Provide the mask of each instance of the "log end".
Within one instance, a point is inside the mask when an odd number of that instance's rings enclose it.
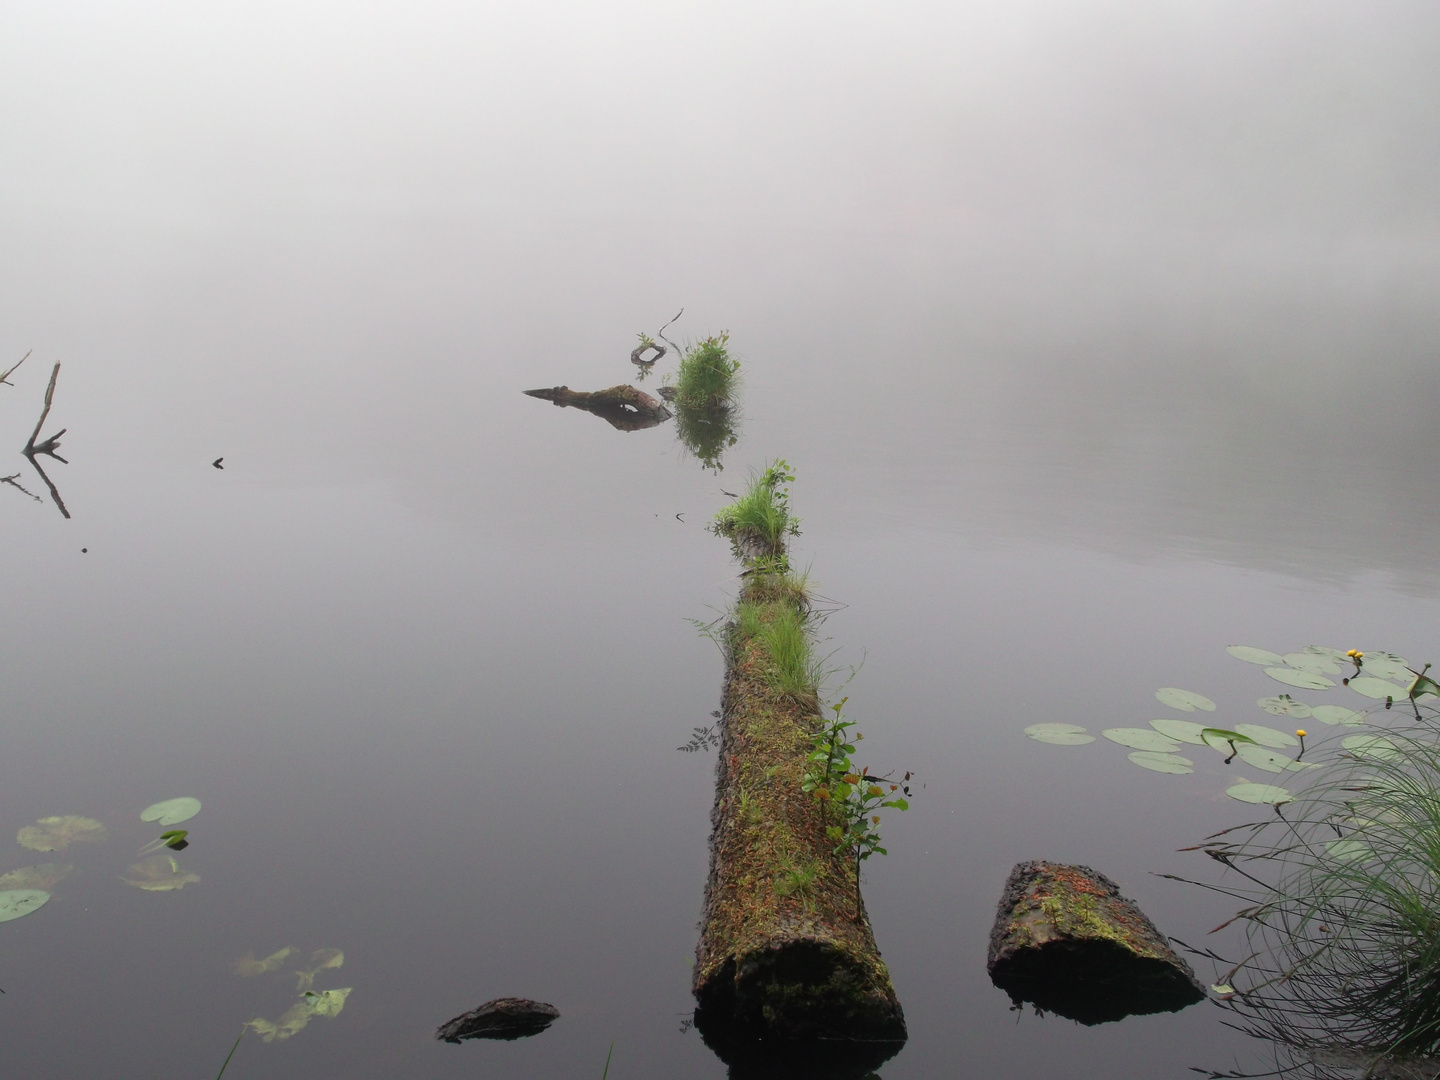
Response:
[[[1018,864],[1009,876],[992,931],[987,965],[993,984],[1007,992],[1017,1007],[1024,1002],[1087,1025],[1119,1020],[1126,1016],[1178,1011],[1206,997],[1190,969],[1133,901],[1124,898],[1114,882],[1090,868],[1036,861]]]

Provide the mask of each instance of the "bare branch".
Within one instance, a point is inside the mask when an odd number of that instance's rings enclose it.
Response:
[[[33,350],[29,350],[18,362],[0,376],[0,384],[11,385],[15,385],[8,381],[9,377],[29,356]]]
[[[44,406],[33,432],[23,451],[28,456],[32,456],[36,453],[44,453],[59,458],[54,452],[59,446],[59,438],[67,429],[63,429],[39,445],[35,441],[38,436],[51,408],[60,365],[57,361],[54,366],[44,399]]]

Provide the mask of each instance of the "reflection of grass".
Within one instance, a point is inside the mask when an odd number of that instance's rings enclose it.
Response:
[[[728,333],[708,338],[688,350],[680,362],[676,380],[675,402],[682,408],[694,410],[706,410],[729,405],[733,399],[734,386],[740,366],[738,361],[730,357],[727,350]]]
[[[1300,1048],[1326,1047],[1400,1058],[1440,1052],[1440,714],[1430,707],[1405,729],[1385,733],[1399,753],[1382,756],[1352,752],[1318,756],[1327,766],[1295,801],[1276,808],[1276,817],[1216,835],[1202,847],[1211,857],[1243,874],[1251,884],[1222,890],[1249,903],[1237,916],[1245,925],[1247,958],[1220,979],[1238,990],[1231,1004],[1250,1023],[1252,1032]]]
[[[681,403],[677,397],[675,420],[676,435],[689,452],[701,462],[704,467],[718,472],[723,468],[722,461],[724,451],[738,443],[733,406],[726,404],[705,407],[694,407]]]

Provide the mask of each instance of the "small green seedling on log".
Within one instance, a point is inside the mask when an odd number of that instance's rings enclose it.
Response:
[[[860,865],[873,854],[889,854],[880,842],[878,809],[885,808],[907,811],[909,806],[911,772],[907,771],[899,781],[887,776],[870,776],[868,766],[857,771],[851,757],[863,735],[850,733],[857,723],[844,718],[843,711],[847,697],[829,706],[835,717],[815,735],[814,749],[808,758],[807,773],[801,787],[829,806],[834,821],[827,828],[827,836],[836,843],[835,852],[853,857],[855,868],[856,912],[860,913]]]

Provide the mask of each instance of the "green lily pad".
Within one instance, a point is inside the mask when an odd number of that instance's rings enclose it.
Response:
[[[280,1018],[273,1022],[258,1018],[249,1021],[248,1025],[266,1042],[288,1039],[300,1031],[315,1017],[325,1017],[332,1018],[340,1013],[349,994],[353,988],[345,988],[317,992],[309,991]]]
[[[1362,713],[1339,706],[1332,705],[1316,706],[1311,711],[1312,717],[1328,725],[1361,726],[1364,722],[1364,717]]]
[[[1358,676],[1349,680],[1348,685],[1350,689],[1364,696],[1380,700],[1390,696],[1399,701],[1403,701],[1408,699],[1407,689],[1389,681],[1367,676]]]
[[[1348,666],[1349,660],[1346,651],[1326,646],[1308,645],[1301,651],[1327,657],[1339,664]]]
[[[1373,852],[1369,845],[1359,840],[1348,838],[1341,838],[1325,843],[1326,854],[1340,861],[1350,862],[1371,857]]]
[[[48,891],[33,889],[13,889],[0,892],[0,922],[9,921],[23,916],[37,910],[49,900],[51,895]]]
[[[92,819],[73,815],[40,818],[35,825],[23,827],[17,832],[17,840],[22,846],[38,851],[60,851],[72,843],[99,843],[107,839],[108,833],[104,825]]]
[[[1365,757],[1383,761],[1395,761],[1404,759],[1404,755],[1391,740],[1382,735],[1357,734],[1348,736],[1341,740],[1341,745],[1358,757]]]
[[[75,866],[66,864],[46,863],[12,870],[0,876],[0,891],[23,890],[52,891],[54,886],[75,870]]]
[[[232,963],[232,971],[237,975],[243,977],[254,977],[278,970],[287,958],[296,951],[293,947],[287,946],[260,960],[255,959],[252,951]]]
[[[1101,732],[1104,737],[1114,742],[1140,750],[1155,752],[1169,752],[1178,748],[1179,742],[1150,728],[1110,728]]]
[[[1192,761],[1180,755],[1160,752],[1139,750],[1131,752],[1128,756],[1130,760],[1138,765],[1156,772],[1176,774],[1193,774]]]
[[[1256,804],[1278,805],[1293,800],[1290,792],[1285,788],[1272,785],[1243,782],[1231,786],[1226,789],[1226,795],[1239,801]]]
[[[1194,722],[1165,718],[1150,721],[1152,728],[1164,735],[1183,743],[1201,745],[1205,744],[1202,736],[1205,726]]]
[[[1308,671],[1299,670],[1287,667],[1273,667],[1264,669],[1265,674],[1275,680],[1286,684],[1306,689],[1324,690],[1334,686],[1334,682],[1323,675]]]
[[[1205,728],[1202,732],[1202,741],[1212,748],[1228,754],[1232,749],[1232,742],[1235,749],[1242,745],[1254,743],[1249,737],[1237,731],[1214,728]]]
[[[1312,707],[1302,702],[1297,701],[1286,694],[1259,699],[1257,703],[1262,710],[1273,715],[1281,715],[1301,719],[1311,716],[1313,712]]]
[[[148,891],[168,891],[177,890],[190,883],[197,883],[201,880],[198,874],[182,870],[173,856],[162,854],[157,854],[129,866],[122,879],[126,884]]]
[[[322,970],[338,968],[344,964],[344,952],[337,948],[322,948],[314,951],[311,956],[308,967],[295,973],[298,978],[297,991],[307,991],[312,988],[315,976]]]
[[[1203,711],[1212,712],[1216,710],[1216,704],[1209,699],[1196,693],[1172,687],[1165,687],[1157,691],[1155,695],[1158,700],[1167,705],[1180,711],[1191,712],[1198,709]]]
[[[1086,729],[1077,725],[1062,723],[1037,723],[1024,728],[1024,734],[1033,740],[1056,745],[1080,745],[1095,741],[1095,737],[1085,733]]]
[[[1309,651],[1286,653],[1282,659],[1286,666],[1299,670],[1321,675],[1340,674],[1341,668],[1333,657]]]
[[[141,812],[140,819],[145,822],[153,822],[163,825],[174,825],[194,817],[201,811],[201,801],[191,797],[181,797],[162,801],[151,805]]]
[[[1246,735],[1260,745],[1277,749],[1298,746],[1299,742],[1298,738],[1286,732],[1262,725],[1246,724],[1238,724],[1235,729],[1239,733]]]
[[[1371,676],[1407,684],[1415,677],[1407,660],[1394,654],[1378,651],[1364,653],[1362,660],[1361,676]]]
[[[1226,648],[1226,652],[1231,656],[1246,662],[1263,666],[1280,666],[1284,664],[1284,659],[1281,655],[1271,651],[1247,646],[1233,645]]]

